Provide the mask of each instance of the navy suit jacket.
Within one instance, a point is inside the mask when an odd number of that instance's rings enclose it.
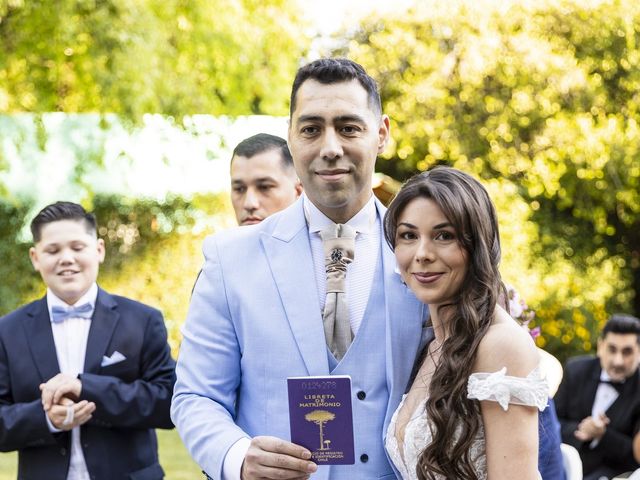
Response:
[[[558,417],[560,421],[563,442],[572,445],[579,451],[583,464],[583,469],[585,476],[603,466],[611,468],[620,473],[636,469],[639,465],[633,460],[632,447],[632,439],[640,424],[640,371],[636,370],[632,376],[626,380],[620,395],[605,413],[609,417],[610,422],[603,437],[595,448],[590,447],[591,442],[583,442],[575,438],[573,433],[582,419],[590,416],[596,392],[600,382],[601,366],[598,358],[584,356],[571,359],[566,364],[562,381],[554,398]]]
[[[94,401],[97,407],[90,421],[81,426],[81,442],[89,473],[94,480],[155,480],[163,478],[164,474],[158,460],[155,428],[173,428],[169,413],[172,391],[175,380],[175,363],[170,354],[163,317],[158,310],[126,298],[112,295],[99,289],[87,343],[84,371],[80,376],[82,391],[80,400]],[[53,433],[49,431],[42,405],[39,384],[60,373],[47,305],[45,297],[0,318],[0,451],[19,451],[18,479],[66,480],[70,457],[71,432]],[[111,357],[116,350],[125,356],[124,361],[101,367],[103,356]]]

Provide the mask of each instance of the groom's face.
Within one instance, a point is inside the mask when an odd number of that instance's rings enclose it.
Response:
[[[371,107],[367,91],[355,80],[324,84],[311,78],[302,83],[296,95],[295,109],[292,113],[289,128],[289,146],[297,173],[308,197],[323,213],[337,223],[346,222],[364,206],[372,195],[372,176],[377,155],[383,151],[389,137],[389,120]]]
[[[627,334],[623,334],[608,332],[605,337],[598,340],[597,353],[603,370],[607,372],[612,381],[618,382],[623,381],[634,373],[640,363],[640,346],[638,343],[638,335],[631,333]]]

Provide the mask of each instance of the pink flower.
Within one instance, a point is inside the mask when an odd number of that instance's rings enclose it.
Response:
[[[516,290],[513,286],[506,285],[507,291],[509,312],[511,316],[525,328],[526,328],[534,339],[540,335],[540,327],[537,327],[531,330],[528,329],[528,324],[535,318],[535,312],[527,306],[526,302],[521,298]]]

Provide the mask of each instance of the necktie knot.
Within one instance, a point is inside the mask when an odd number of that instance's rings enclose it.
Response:
[[[93,313],[93,308],[90,303],[85,303],[78,306],[65,307],[61,306],[52,306],[52,317],[51,319],[52,323],[59,323],[64,321],[69,318],[79,318],[90,319]]]
[[[352,262],[354,257],[356,231],[352,227],[342,224],[333,224],[319,232],[323,242],[325,257],[325,264],[327,268],[334,267],[341,268],[346,272],[346,265]]]
[[[344,292],[347,266],[353,261],[354,257],[356,231],[352,227],[342,224],[332,224],[320,232],[323,243],[325,258],[325,265],[327,277],[326,292]]]
[[[333,263],[339,262],[343,257],[342,249],[336,248],[331,252],[330,258]]]

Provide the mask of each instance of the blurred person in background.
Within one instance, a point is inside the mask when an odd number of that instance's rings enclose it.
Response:
[[[238,226],[252,225],[259,223],[269,216],[286,208],[296,201],[302,192],[302,185],[296,174],[291,155],[286,140],[280,137],[264,133],[259,133],[243,140],[236,146],[232,154],[230,170],[231,184],[231,200]],[[202,274],[200,270],[197,279]]]
[[[292,158],[285,140],[277,136],[264,133],[259,133],[243,140],[235,148],[232,155],[230,171],[231,179],[231,199],[237,221],[241,226],[259,223],[267,217],[291,205],[302,193],[302,187],[294,168]]]
[[[640,320],[630,315],[614,314],[605,325],[597,344],[597,357],[583,356],[570,359],[565,366],[563,379],[555,397],[556,408],[561,425],[563,442],[572,445],[579,451],[586,480],[610,479],[621,473],[634,470],[639,466],[633,450],[633,439],[640,426],[640,373],[638,369],[640,361]]]

